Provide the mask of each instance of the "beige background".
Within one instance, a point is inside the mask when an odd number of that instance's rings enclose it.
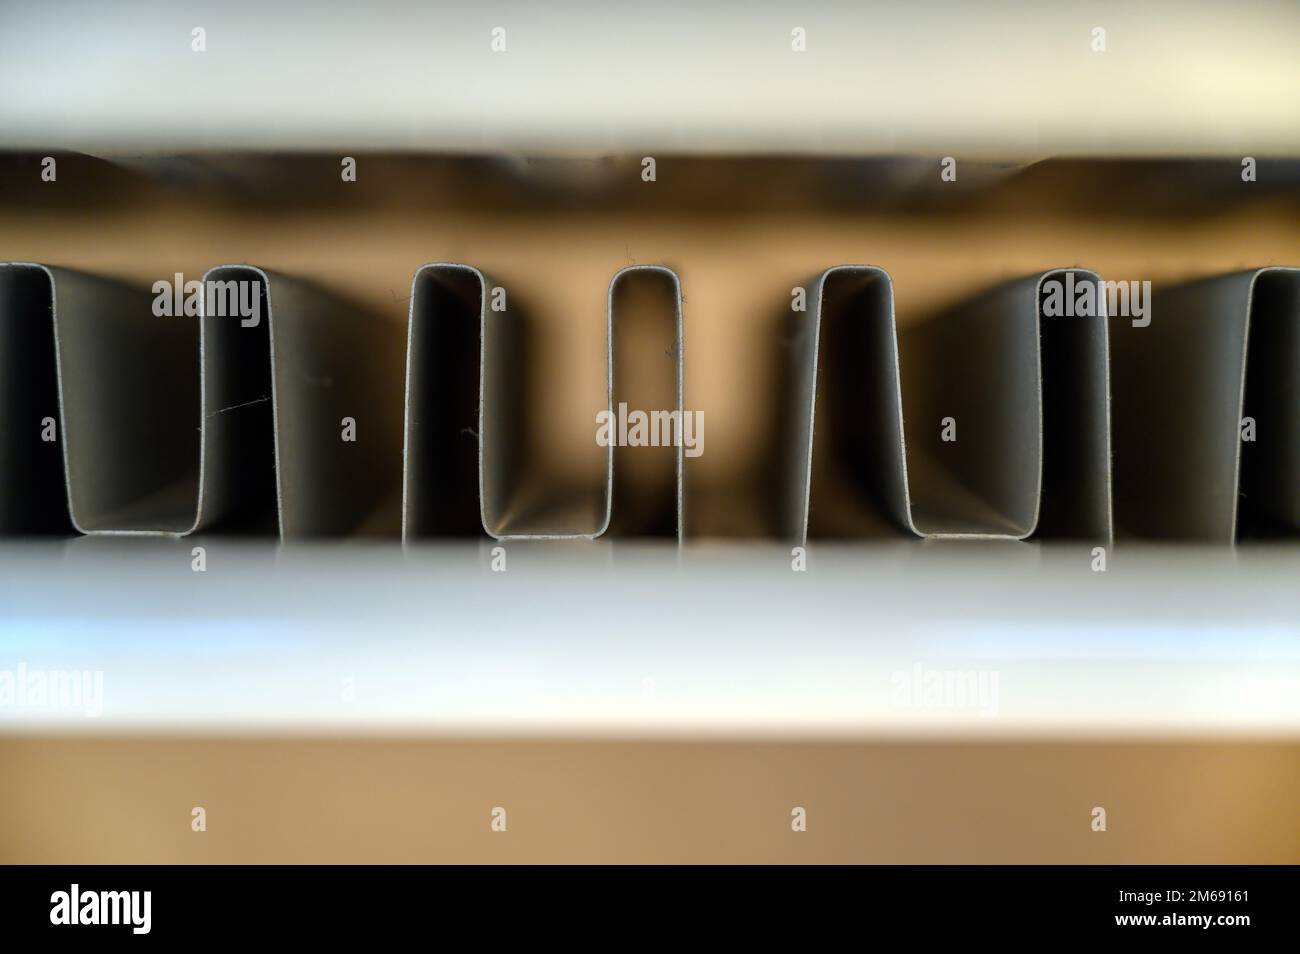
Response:
[[[82,863],[387,862],[490,862],[1245,863],[1300,863],[1300,746],[1293,743],[1001,743],[953,745],[897,742],[700,743],[189,738],[185,739],[7,739],[0,742],[0,862]],[[507,808],[507,832],[490,831],[490,812],[498,805]],[[807,809],[808,831],[790,831],[791,807]],[[1107,808],[1108,831],[1091,832],[1091,808]],[[206,807],[208,831],[190,831],[192,807]]]

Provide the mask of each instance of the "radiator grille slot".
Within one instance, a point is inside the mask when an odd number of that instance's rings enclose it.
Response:
[[[1020,254],[955,280],[944,268],[918,276],[917,260],[946,264],[954,247],[918,258],[915,239],[959,226],[973,243],[997,241],[1035,202],[1082,233],[1112,222],[1084,199],[1116,195],[1177,226],[1257,194],[1222,184],[1215,163],[964,163],[960,189],[944,190],[929,160],[664,159],[649,186],[627,156],[589,162],[363,157],[364,177],[348,186],[312,156],[176,159],[123,167],[72,156],[56,189],[6,187],[12,209],[72,215],[69,203],[116,193],[105,219],[137,204],[161,214],[178,189],[193,204],[229,198],[222,250],[313,239],[294,217],[315,208],[333,224],[371,212],[390,226],[411,221],[394,208],[409,198],[450,217],[438,234],[464,235],[464,256],[419,267],[420,240],[399,231],[384,247],[401,267],[370,257],[333,281],[338,256],[313,269],[272,254],[267,267],[202,263],[198,314],[155,315],[151,293],[159,252],[136,268],[129,242],[118,255],[71,256],[78,265],[1,264],[0,534],[229,534],[294,539],[372,535],[390,539],[751,536],[795,541],[968,536],[1020,539],[1230,541],[1294,536],[1300,528],[1300,318],[1296,268],[1267,266],[1200,279],[1157,273],[1149,323],[1114,313],[1060,317],[1044,310],[1046,285],[1134,279],[1118,255],[1043,270],[1041,256]],[[706,416],[704,461],[671,447],[598,446],[599,414],[624,410]],[[869,264],[824,267],[861,215],[874,218]],[[258,321],[211,305],[209,286],[256,286]],[[1258,195],[1285,210],[1294,165],[1273,162]],[[1293,249],[1262,218],[1260,248]],[[266,243],[246,225],[254,213],[283,236]],[[805,310],[793,309],[780,288],[806,292]],[[544,263],[574,262],[548,285]],[[552,233],[576,246],[535,250]],[[8,249],[22,250],[25,232],[12,230]]]
[[[879,267],[842,265],[814,281],[811,311],[792,316],[787,383],[786,480],[778,492],[787,536],[865,537],[900,529],[919,536],[1111,538],[1111,418],[1117,422],[1115,519],[1121,529],[1146,538],[1231,542],[1237,535],[1239,498],[1243,532],[1274,535],[1296,531],[1296,307],[1300,270],[1268,268],[1160,291],[1152,308],[1162,319],[1144,326],[1112,316],[1044,316],[1045,283],[1100,284],[1096,273],[1062,268],[1006,284],[927,321],[910,324],[899,345],[890,277]],[[209,292],[197,320],[151,316],[148,297],[117,281],[41,266],[11,263],[0,271],[6,333],[6,533],[65,528],[53,478],[65,481],[69,522],[83,533],[278,532],[287,539],[371,531],[396,536],[398,342],[337,300],[308,285],[245,265],[210,269],[204,284],[250,283],[264,318],[212,313]],[[684,447],[610,448],[605,484],[588,498],[591,527],[546,522],[564,509],[553,506],[529,525],[528,488],[519,473],[521,379],[530,357],[521,321],[487,305],[488,280],[468,265],[421,268],[413,283],[406,374],[404,536],[597,537],[611,524],[617,533],[678,536],[683,526]],[[682,309],[677,277],[667,269],[635,266],[611,281],[608,313],[609,410],[636,403],[671,404],[684,413]],[[61,410],[58,442],[33,440],[52,403]],[[648,448],[659,462],[637,474],[632,455]],[[64,447],[63,465],[53,461],[49,443]],[[1108,342],[1114,329],[1114,401]],[[634,383],[620,387],[619,367]]]

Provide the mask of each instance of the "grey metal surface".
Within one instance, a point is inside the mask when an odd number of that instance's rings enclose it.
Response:
[[[684,448],[678,443],[654,490],[654,499],[616,508],[620,494],[644,494],[607,447],[604,484],[571,509],[528,510],[519,499],[552,488],[520,486],[522,376],[529,352],[522,318],[487,308],[487,279],[471,266],[434,263],[414,277],[408,326],[405,435],[400,434],[400,335],[396,327],[300,282],[245,265],[220,266],[205,274],[203,284],[248,281],[261,288],[260,323],[213,313],[204,294],[200,322],[153,316],[148,294],[96,276],[33,264],[0,264],[0,366],[3,370],[0,531],[11,533],[185,534],[198,530],[275,533],[287,538],[398,531],[406,538],[487,534],[500,539],[595,538],[605,533],[684,536]],[[890,535],[1110,539],[1112,461],[1120,526],[1134,536],[1228,542],[1240,536],[1288,536],[1300,529],[1300,269],[1266,268],[1159,291],[1149,326],[1105,317],[1074,317],[1044,317],[1041,298],[1048,279],[1099,282],[1092,272],[1061,268],[1013,282],[904,332],[901,364],[892,285],[882,268],[849,265],[828,269],[813,283],[809,314],[792,316],[789,424],[780,527],[788,537]],[[606,408],[612,413],[621,399],[616,364],[647,365],[685,415],[682,298],[676,273],[659,266],[633,266],[616,273],[608,288]],[[616,324],[634,320],[622,297],[640,282],[665,295],[650,312],[651,347],[615,335]],[[638,506],[657,510],[662,520],[616,522]],[[1112,456],[1110,352],[1113,335],[1116,439]],[[957,441],[938,440],[942,417],[955,418]],[[591,514],[590,526],[555,521],[563,514]],[[46,418],[57,418],[56,441],[40,440]],[[355,421],[357,441],[343,440],[344,419]],[[1255,440],[1240,439],[1244,418],[1251,419]]]
[[[792,441],[782,524],[788,537],[881,535],[900,527],[920,537],[977,537],[1023,539],[1039,531],[1056,537],[1111,538],[1109,408],[1107,332],[1105,316],[1043,319],[1040,304],[1044,282],[1072,273],[1075,281],[1097,282],[1095,273],[1061,268],[1007,284],[905,332],[906,362],[900,362],[892,285],[886,272],[873,266],[839,266],[825,271],[813,286],[807,320],[796,317],[791,353]],[[946,418],[952,419],[956,440],[943,441]],[[835,398],[818,406],[818,393]]]
[[[1106,296],[1101,294],[1100,275],[1083,269],[1064,269],[1042,274],[1039,281],[1039,331],[1042,402],[1043,410],[1042,471],[1039,516],[1034,535],[1051,539],[1112,540],[1114,533],[1113,502],[1113,462],[1110,367],[1110,328],[1113,318],[1106,313]],[[1041,298],[1043,283],[1056,278],[1064,283],[1068,273],[1073,273],[1075,285],[1090,281],[1098,289],[1096,318],[1044,314]]]
[[[1136,537],[1230,543],[1237,539],[1240,509],[1253,533],[1297,530],[1297,489],[1300,485],[1296,378],[1300,363],[1300,314],[1297,310],[1297,268],[1264,268],[1155,290],[1150,326],[1116,325],[1114,368],[1116,439],[1116,519],[1121,530]],[[1255,419],[1256,442],[1242,441],[1242,419],[1249,416]]]
[[[0,455],[6,477],[0,496],[0,530],[6,533],[61,532],[185,535],[196,531],[276,533],[287,539],[353,533],[397,534],[401,338],[397,328],[367,316],[312,287],[247,266],[221,266],[205,274],[198,316],[157,317],[149,293],[101,277],[33,264],[0,265],[0,318],[4,331],[4,434]],[[256,281],[261,304],[256,321],[213,312],[209,282]],[[42,441],[42,420],[57,417],[57,441]],[[344,440],[344,417],[354,420],[356,440]]]
[[[244,327],[238,318],[204,312],[205,429],[205,500],[201,519],[206,523],[233,517],[236,525],[266,526],[272,473],[279,533],[285,540],[353,534],[397,535],[398,529],[401,374],[400,328],[312,285],[249,265],[227,265],[212,269],[204,275],[205,289],[210,281],[257,281],[264,293],[263,326]]]
[[[908,327],[901,337],[904,412],[907,422],[907,455],[912,529],[924,535],[963,535],[1025,538],[1037,526],[1042,469],[1042,405],[1037,306],[1037,277],[1002,285],[939,316]],[[944,440],[944,420],[954,421],[956,440]]]
[[[626,402],[632,409],[663,410],[669,402],[680,420],[675,447],[614,448],[609,499],[610,513],[606,523],[608,532],[621,536],[671,536],[682,542],[685,536],[685,446],[682,431],[688,411],[684,403],[684,324],[680,280],[674,271],[660,266],[631,266],[621,269],[610,282],[608,315],[610,407],[617,408]],[[615,325],[623,326],[616,335]]]
[[[280,530],[275,443],[275,420],[271,352],[269,296],[264,276],[242,266],[221,266],[204,273],[200,320],[200,351],[203,412],[199,503],[193,528],[208,527],[275,534]],[[214,314],[216,301],[206,293],[212,282],[255,281],[259,300],[257,324],[248,325],[238,314]]]
[[[52,278],[43,267],[26,264],[0,264],[0,535],[72,534],[65,484],[54,337]]]
[[[468,436],[476,442],[478,511],[483,532],[498,540],[597,539],[611,529],[615,495],[615,446],[606,447],[604,480],[595,494],[581,489],[574,492],[544,485],[525,471],[524,377],[528,368],[528,327],[526,317],[513,303],[499,313],[487,305],[492,283],[475,267],[454,263],[428,263],[414,275],[408,323],[402,506],[402,538],[474,535],[464,516],[471,492]],[[616,301],[626,281],[651,277],[670,283],[673,305],[673,337],[667,352],[672,361],[677,411],[684,414],[683,321],[680,284],[674,271],[660,266],[638,265],[622,269],[612,278],[607,295],[606,348],[606,411],[615,413],[615,349]],[[680,540],[684,533],[684,448],[679,444],[675,452],[673,489],[675,535]],[[466,369],[476,342],[478,377],[476,399]]]
[[[481,340],[487,282],[481,272],[467,265],[425,264],[413,277],[408,320],[402,494],[402,539],[480,535],[486,525],[481,502],[480,431]]]
[[[838,523],[851,536],[893,532],[887,521],[910,527],[897,341],[894,323],[892,282],[883,268],[846,264],[825,270],[809,289],[807,314],[792,314],[788,342],[789,454],[782,499],[781,524],[785,537],[805,541],[812,526],[815,536],[828,535]],[[844,462],[846,473],[833,465]],[[823,339],[837,339],[830,347]],[[812,493],[815,476],[818,494]]]
[[[1242,442],[1238,534],[1265,535],[1300,533],[1300,268],[1268,268],[1257,272],[1251,288],[1248,349],[1243,415],[1255,420],[1255,441]]]
[[[192,530],[199,489],[200,388],[197,354],[197,324],[184,318],[159,318],[152,313],[152,296],[145,290],[73,270],[28,263],[12,263],[4,267],[5,282],[27,284],[6,321],[33,322],[52,328],[52,350],[42,334],[9,340],[6,363],[23,367],[22,386],[32,388],[28,401],[48,410],[51,374],[55,390],[62,477],[53,487],[66,483],[67,518],[74,530],[89,534],[179,534]],[[37,506],[53,509],[49,481],[56,474],[47,457],[29,477],[38,479]],[[37,522],[57,527],[62,518],[51,512]],[[16,458],[10,465],[26,471],[30,461]],[[21,355],[9,349],[34,345],[33,350]],[[21,434],[35,422],[18,420]]]

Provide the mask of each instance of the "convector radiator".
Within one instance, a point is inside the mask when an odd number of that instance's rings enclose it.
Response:
[[[159,280],[153,291],[61,267],[11,262],[0,267],[5,340],[5,531],[184,535],[232,528],[290,539],[399,529],[379,513],[400,482],[402,539],[450,535],[470,529],[464,514],[479,510],[482,531],[496,538],[594,538],[621,524],[686,538],[686,454],[702,453],[703,430],[688,435],[683,376],[686,347],[681,282],[668,267],[636,265],[618,271],[608,288],[606,415],[627,440],[629,396],[614,371],[620,360],[659,375],[670,397],[644,437],[675,455],[675,466],[659,467],[659,486],[625,487],[610,435],[603,481],[579,504],[555,503],[520,471],[518,448],[528,442],[517,399],[528,361],[526,318],[488,301],[508,302],[508,289],[467,264],[425,264],[412,280],[405,360],[395,330],[309,285],[253,266],[215,266],[196,282]],[[1150,280],[1131,287],[1080,269],[1058,269],[1006,283],[908,331],[911,388],[904,395],[891,277],[876,265],[837,265],[792,290],[782,428],[773,512],[786,536],[803,543],[811,525],[845,537],[864,511],[913,536],[1112,539],[1116,524],[1140,537],[1233,543],[1239,534],[1294,535],[1300,524],[1300,268],[1266,267],[1152,291]],[[624,316],[618,302],[646,282],[666,287],[641,295],[640,315]],[[640,320],[634,345],[621,345],[620,326]]]
[[[337,741],[349,767],[381,751],[351,734],[487,747],[505,739],[718,744],[716,766],[677,773],[745,813],[754,791],[793,792],[791,763],[744,762],[762,745],[838,742],[824,790],[866,799],[859,752],[880,745],[902,766],[875,817],[957,825],[971,778],[1009,818],[1091,809],[1104,780],[1153,841],[1110,839],[1123,860],[1183,857],[1213,841],[1214,858],[1295,860],[1293,758],[1300,712],[1300,151],[1297,5],[959,3],[659,4],[634,10],[528,4],[213,4],[3,4],[0,15],[0,750],[28,758],[0,812],[0,849],[29,829],[53,845],[85,807],[49,795],[81,791],[83,755],[52,740],[83,735],[92,754],[155,737],[265,739],[275,753],[231,785],[312,803],[317,754],[297,734]],[[909,828],[899,847],[931,845],[926,860],[1090,857],[1070,828],[1045,823],[1026,836],[933,842]],[[1224,746],[1236,792],[1183,783],[1209,769],[1176,753],[1148,778],[1135,748],[1152,741]],[[181,787],[210,769],[200,746],[166,752],[191,769],[126,773],[115,812],[165,775]],[[605,830],[673,803],[638,781]],[[1040,742],[1106,750],[1032,774]],[[398,751],[402,784],[438,788],[450,762],[414,766]],[[36,702],[30,685],[72,673],[88,695]],[[324,820],[402,818],[378,781],[365,811]],[[844,845],[876,844],[880,829],[843,815]],[[1219,795],[1253,821],[1221,837]],[[1186,787],[1203,813],[1162,829]],[[267,826],[253,825],[235,860],[261,856]],[[946,744],[924,786],[904,776]],[[898,810],[923,789],[936,799],[924,813]],[[510,773],[542,772],[525,745]],[[712,841],[687,825],[685,855]]]

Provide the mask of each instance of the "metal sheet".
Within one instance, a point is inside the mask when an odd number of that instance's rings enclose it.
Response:
[[[808,289],[806,313],[792,313],[787,341],[787,375],[791,411],[787,426],[790,455],[784,482],[782,525],[786,536],[802,541],[810,535],[856,537],[896,532],[895,527],[910,527],[910,508],[904,450],[897,339],[894,322],[892,281],[882,268],[864,265],[842,265],[825,270]]]
[[[43,323],[48,315],[53,332],[52,351],[40,335],[29,339],[35,350],[23,356],[10,356],[26,366],[26,381],[36,389],[31,401],[48,406],[51,372],[54,380],[68,519],[75,530],[89,534],[181,534],[192,529],[199,485],[200,404],[196,322],[180,317],[155,317],[150,293],[103,277],[38,264],[18,263],[4,267],[9,281],[31,282],[34,275],[43,276],[21,302],[31,320]],[[47,459],[43,465],[43,506],[50,506],[48,479],[54,475]]]
[[[429,263],[418,270],[413,280],[408,324],[402,514],[403,539],[473,533],[464,516],[471,486],[468,476],[469,453],[464,438],[473,435],[477,444],[479,518],[483,531],[497,540],[596,539],[610,530],[615,515],[615,446],[606,448],[605,476],[596,494],[547,486],[523,473],[525,376],[528,372],[528,328],[525,315],[512,303],[500,312],[488,307],[490,282],[478,268],[456,263]],[[684,413],[683,322],[680,283],[674,271],[660,266],[639,265],[621,269],[613,278],[607,292],[606,351],[606,411],[616,413],[615,338],[617,303],[628,282],[652,278],[670,284],[673,314],[669,346],[678,415]],[[684,537],[684,448],[678,443],[673,470],[673,522],[677,539]],[[474,347],[466,332],[477,324],[478,379],[476,404],[471,398],[465,365]]]
[[[49,272],[36,264],[0,264],[0,535],[72,534],[64,479],[63,434],[60,418],[53,321],[53,285]]]
[[[666,411],[676,413],[675,442],[666,446],[615,447],[611,471],[609,533],[621,537],[665,536],[682,541],[685,535],[685,430],[688,412],[684,403],[684,336],[682,294],[679,278],[672,270],[659,266],[632,266],[620,270],[610,283],[608,313],[610,406],[621,414],[622,407],[652,413]],[[660,427],[659,440],[667,437]],[[656,430],[653,417],[650,430]]]
[[[209,384],[204,395],[205,500],[201,517],[206,523],[234,517],[237,523],[265,527],[273,472],[279,532],[285,540],[354,534],[397,535],[401,428],[401,328],[311,284],[248,265],[227,265],[208,270],[203,281],[256,282],[265,293],[264,326],[245,326],[236,318],[204,311],[204,371]]]
[[[6,382],[4,459],[6,473],[17,473],[0,497],[1,530],[7,533],[57,532],[64,527],[88,534],[185,535],[198,531],[276,533],[288,538],[357,533],[396,533],[400,415],[400,336],[397,329],[303,283],[269,275],[251,266],[222,266],[205,274],[196,315],[157,316],[150,293],[108,279],[59,268],[20,263],[0,266],[0,319],[9,333],[2,354]],[[214,308],[213,285],[250,282],[259,301],[255,321]],[[50,416],[51,404],[58,419],[56,443],[40,442],[41,420]],[[345,417],[354,421],[355,440],[345,440]],[[50,448],[61,449],[62,460],[50,461]],[[391,520],[383,504],[391,496]]]
[[[1115,332],[1116,522],[1126,534],[1142,538],[1228,543],[1237,540],[1242,490],[1250,489],[1241,511],[1252,531],[1296,530],[1297,428],[1296,374],[1298,365],[1296,292],[1297,268],[1264,268],[1155,290],[1150,324],[1142,328],[1119,322]],[[1243,442],[1242,420],[1249,415],[1255,419],[1256,442]]]
[[[203,425],[200,499],[194,527],[226,532],[280,533],[275,437],[274,389],[272,372],[270,299],[264,274],[243,266],[221,266],[204,273],[200,328]],[[231,282],[253,282],[258,301],[256,323],[225,306],[225,301],[209,291]]]
[[[1243,441],[1240,480],[1238,535],[1267,537],[1300,534],[1300,268],[1268,268],[1257,271],[1250,290],[1248,351],[1243,416],[1254,420],[1253,441]]]
[[[1095,273],[1061,268],[1010,283],[905,332],[906,362],[900,362],[892,284],[886,272],[874,266],[839,266],[825,271],[813,286],[807,320],[796,317],[791,351],[792,375],[791,451],[782,524],[788,536],[871,536],[900,528],[921,537],[1027,538],[1041,528],[1046,535],[1109,539],[1111,535],[1107,339],[1105,314],[1042,320],[1043,285],[1051,279],[1097,282]]]
[[[1084,269],[1061,269],[1040,276],[1038,304],[1043,421],[1041,498],[1035,535],[1048,539],[1079,539],[1108,542],[1114,536],[1110,362],[1110,327],[1113,319],[1107,314],[1100,276]],[[1044,286],[1055,279],[1067,290],[1091,283],[1096,290],[1094,315],[1052,315],[1043,307]]]
[[[486,525],[480,505],[480,428],[481,328],[487,283],[482,273],[468,265],[426,264],[413,277],[408,318],[403,467],[402,539],[481,535]]]

